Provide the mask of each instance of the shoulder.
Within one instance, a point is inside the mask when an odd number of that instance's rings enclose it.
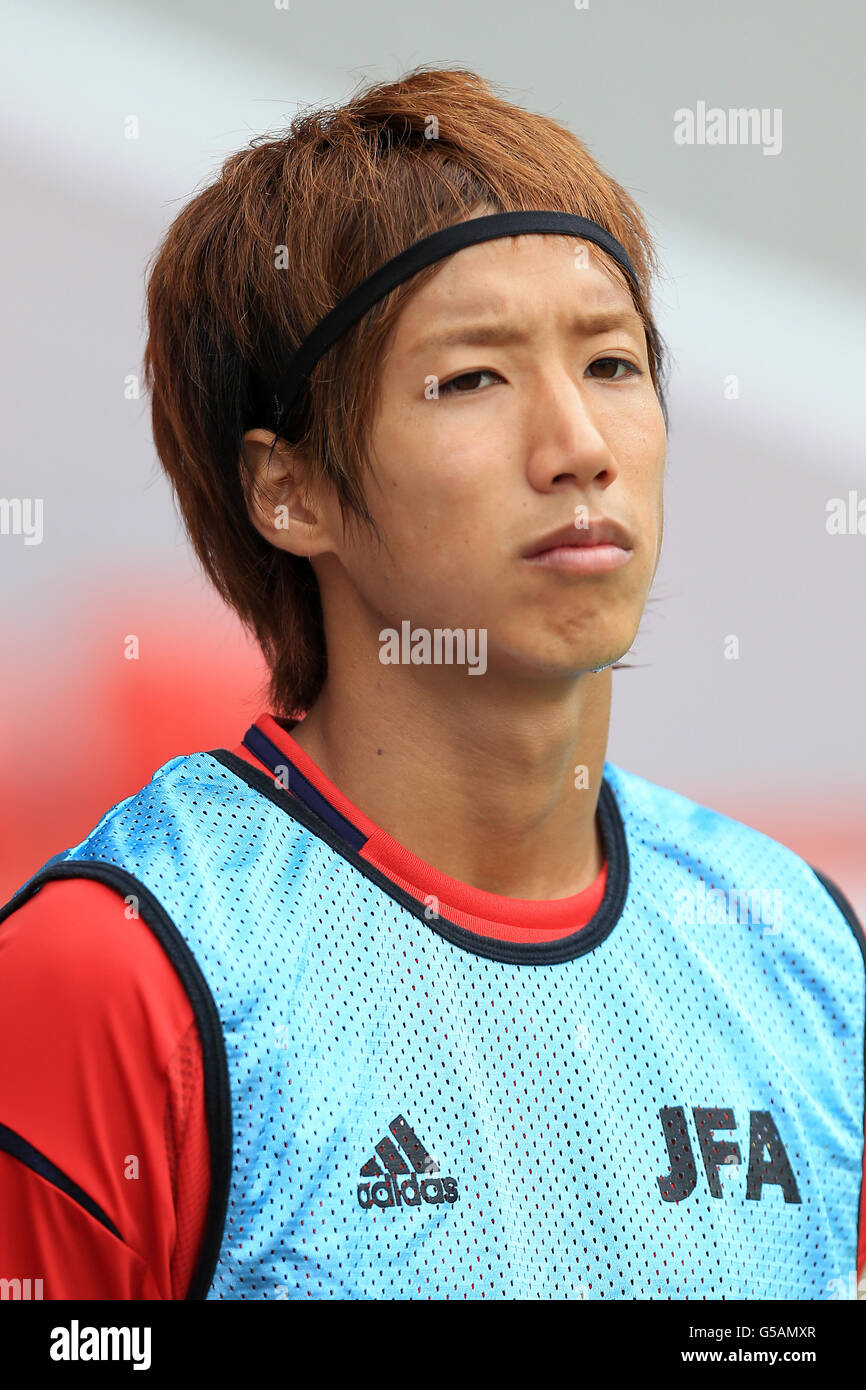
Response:
[[[221,838],[228,827],[225,814],[238,818],[233,827],[240,835],[245,824],[267,811],[273,801],[288,813],[292,799],[274,789],[272,778],[221,749],[178,755],[156,770],[148,782],[132,795],[110,807],[82,840],[43,866],[80,857],[133,864],[139,856],[171,872],[171,865],[182,862],[188,850],[197,857],[199,841],[215,834]],[[305,829],[291,813],[281,817],[287,834],[299,834]]]
[[[138,1028],[165,1062],[193,1020],[192,1006],[169,958],[137,910],[134,900],[104,883],[75,877],[46,881],[31,895],[20,900],[0,924],[0,1013],[8,1029],[12,1017],[18,1017],[18,1027],[31,1032],[39,1017],[53,1033],[74,1023],[77,1036],[92,1029],[104,1042],[107,1024],[126,1032]]]
[[[674,789],[652,781],[634,772],[607,761],[604,766],[604,777],[623,806],[635,818],[644,818],[649,823],[653,823],[663,832],[670,820],[707,830],[722,830],[727,827],[758,836],[761,832],[725,814],[703,804]]]
[[[607,761],[603,773],[616,799],[632,844],[639,844],[674,861],[680,859],[699,874],[722,879],[734,879],[757,871],[763,884],[783,883],[808,894],[818,904],[833,905],[845,918],[863,948],[865,931],[851,902],[827,874],[786,845],[745,822],[707,806],[675,790],[656,783]]]
[[[826,892],[847,921],[853,932],[864,955],[864,963],[866,963],[866,930],[854,907],[842,890],[830,877],[819,868],[812,866],[812,870]]]
[[[751,845],[757,850],[777,850],[805,864],[796,853],[783,844],[743,821],[698,802],[682,793],[651,781],[634,773],[607,762],[604,771],[605,779],[610,785],[622,812],[628,816],[644,838],[668,845],[674,832],[681,833],[692,845],[715,846]]]
[[[194,1252],[192,1242],[203,1220],[196,1194],[207,1194],[207,1134],[204,1116],[201,1055],[191,1003],[163,948],[129,901],[105,883],[76,877],[51,879],[20,893],[0,924],[0,1035],[6,1066],[0,1069],[0,1216],[3,1242],[27,1268],[43,1270],[50,1297],[182,1297]],[[178,1251],[176,1200],[181,1189],[192,1194]]]

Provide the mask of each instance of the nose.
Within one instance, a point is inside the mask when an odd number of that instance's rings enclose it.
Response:
[[[539,374],[531,389],[531,400],[527,407],[526,426],[527,472],[533,486],[542,492],[564,479],[575,479],[581,486],[600,481],[606,485],[616,476],[616,462],[598,420],[594,416],[583,383],[574,379],[561,363],[550,362]]]

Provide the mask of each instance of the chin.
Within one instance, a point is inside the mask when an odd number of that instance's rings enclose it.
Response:
[[[627,622],[610,622],[601,633],[588,623],[585,630],[568,634],[532,629],[525,626],[510,639],[504,634],[498,634],[499,640],[494,640],[492,633],[488,640],[488,655],[489,669],[498,669],[531,679],[549,679],[566,678],[585,673],[598,673],[613,666],[628,654],[636,638],[639,623],[630,618]],[[533,639],[531,645],[526,642],[529,634]]]
[[[625,657],[630,650],[635,639],[635,633],[627,633],[602,642],[597,640],[590,643],[575,644],[563,664],[571,670],[586,673],[597,673],[610,668]]]
[[[489,661],[488,670],[498,668],[503,674],[509,671],[512,675],[530,680],[546,680],[568,679],[584,674],[597,674],[611,667],[626,655],[629,646],[602,649],[596,646],[583,652],[573,650],[569,653],[555,658],[549,653],[525,653]]]

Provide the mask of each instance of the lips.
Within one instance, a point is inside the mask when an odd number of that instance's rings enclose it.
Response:
[[[624,550],[632,550],[632,542],[628,532],[621,524],[610,518],[598,518],[590,520],[587,526],[576,526],[573,521],[547,536],[532,543],[523,553],[523,558],[532,558],[547,551],[563,547],[591,547],[601,545],[615,545]]]

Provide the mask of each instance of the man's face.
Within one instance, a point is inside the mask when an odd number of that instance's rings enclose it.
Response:
[[[625,655],[635,637],[659,557],[663,527],[664,421],[650,375],[644,330],[627,291],[589,261],[581,242],[548,234],[482,242],[451,257],[402,309],[384,358],[365,494],[384,546],[364,528],[347,528],[340,560],[377,628],[393,627],[486,629],[488,671],[530,677],[553,677],[600,669]],[[632,553],[622,566],[597,573],[570,572],[531,562],[526,553],[576,519],[613,518],[627,531]],[[500,331],[512,326],[523,341],[447,344],[436,339],[472,326]],[[621,326],[587,330],[580,321],[603,312],[624,315]]]

